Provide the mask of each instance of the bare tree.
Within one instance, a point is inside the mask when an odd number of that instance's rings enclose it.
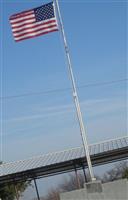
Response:
[[[46,196],[41,198],[41,200],[60,200],[59,194],[62,192],[66,192],[82,188],[84,187],[85,179],[84,175],[82,173],[78,173],[79,184],[79,188],[78,185],[78,181],[75,174],[69,174],[69,177],[64,179],[62,183],[57,187],[55,189],[53,188],[49,190],[47,195]],[[87,175],[87,179],[89,180],[89,175]]]
[[[78,184],[77,179],[75,175],[76,174],[69,174],[69,177],[64,179],[62,183],[58,185],[59,186],[55,188],[51,188],[46,196],[41,198],[41,200],[60,200],[59,195],[62,192],[66,192],[78,189]],[[110,170],[104,174],[101,178],[97,176],[95,176],[97,180],[101,180],[104,184],[104,182],[108,182],[124,178],[128,178],[128,164],[126,161],[117,164]],[[82,173],[78,173],[79,184],[80,188],[82,188],[84,187],[85,179],[84,175]],[[90,181],[89,175],[87,172],[86,177],[87,181]]]
[[[45,200],[60,200],[59,195],[59,189],[58,188],[52,189],[54,188],[50,189],[48,193],[44,199]],[[42,198],[42,200],[43,200],[43,199]]]
[[[128,178],[128,162],[126,161],[122,162],[121,162],[115,165],[115,167],[105,173],[102,179],[102,182],[107,182],[116,180],[124,178]]]
[[[75,190],[76,189],[83,188],[85,181],[85,180],[84,176],[80,173],[78,175],[78,180],[77,182],[77,179],[75,175],[73,174],[69,174],[69,175],[68,179],[65,179],[59,186],[59,188],[62,192]],[[79,186],[78,187],[78,181],[80,181],[79,182]]]

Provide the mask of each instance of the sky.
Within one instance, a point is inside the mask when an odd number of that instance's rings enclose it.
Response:
[[[51,152],[77,147],[82,145],[79,127],[72,95],[71,85],[68,72],[67,65],[63,43],[60,31],[47,34],[42,36],[16,43],[13,38],[9,21],[9,17],[13,14],[29,9],[37,7],[48,2],[38,0],[34,1],[26,0],[2,0],[1,5],[0,21],[1,31],[0,39],[1,43],[0,57],[1,63],[1,100],[1,159],[6,162],[13,161]],[[82,112],[88,140],[88,143],[99,142],[103,140],[119,137],[127,135],[126,110],[127,81],[126,54],[126,1],[102,0],[89,0],[72,1],[61,0],[60,7],[67,39],[71,55],[72,65]]]
[[[1,120],[0,127],[1,132],[0,143],[0,160],[6,162],[24,159],[38,155],[81,146],[82,142],[74,104],[63,43],[60,31],[47,34],[42,36],[16,43],[13,38],[9,18],[13,14],[29,9],[34,8],[49,2],[45,0],[0,0],[0,25],[1,29],[0,34],[0,67],[1,87],[0,96],[1,107],[0,116]],[[127,116],[126,112],[127,98],[127,83],[126,32],[126,0],[75,0],[60,0],[59,3],[71,56],[72,63],[84,124],[85,125],[88,143],[93,143],[112,138],[121,137],[127,135]],[[51,186],[51,181],[44,183],[43,190]],[[99,171],[103,171],[100,167]]]

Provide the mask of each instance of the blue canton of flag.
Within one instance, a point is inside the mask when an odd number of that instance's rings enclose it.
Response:
[[[43,20],[45,20],[55,17],[53,6],[53,3],[49,3],[49,4],[44,5],[40,7],[34,9],[36,20],[37,22]]]
[[[57,31],[58,29],[57,20],[55,14],[54,3],[52,2],[50,3],[49,3],[33,9],[21,12],[22,13],[15,14],[10,17],[10,21],[12,28],[12,30],[15,41],[20,41],[26,39],[31,38],[45,34],[50,32]]]

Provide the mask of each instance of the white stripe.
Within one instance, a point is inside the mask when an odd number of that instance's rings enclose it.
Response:
[[[32,20],[26,20],[20,23],[15,24],[11,24],[12,28],[15,27],[22,25],[25,25],[26,23],[35,22],[35,19],[30,19]]]
[[[36,33],[27,34],[23,36],[19,37],[15,37],[15,39],[16,41],[21,39],[25,39],[27,37],[35,36],[39,34],[52,31],[52,30],[56,30],[57,27],[52,27],[54,28],[49,28],[44,30],[35,32]]]
[[[18,28],[13,28],[13,32],[17,31],[21,31],[19,30],[23,31],[21,30],[25,28],[26,29],[33,28],[33,26],[37,25],[41,25],[39,26],[43,25],[46,26],[44,25],[48,25],[43,23],[45,22],[42,22],[38,23],[34,23],[22,26]],[[48,22],[50,23],[53,24],[51,23],[56,23],[56,21],[54,22]],[[35,28],[36,28],[36,27],[35,26]]]
[[[43,24],[39,26],[34,28],[30,28],[25,30],[18,33],[13,33],[14,36],[17,36],[22,34],[32,32],[30,31],[35,31],[42,28],[48,28],[48,27],[53,25],[57,25],[56,22],[54,22],[52,23],[43,25]]]
[[[15,14],[10,17],[10,20],[13,20],[17,18],[21,15],[25,15],[23,14],[27,15],[25,14],[30,14],[34,12],[33,10],[29,10],[31,11],[26,11]]]
[[[12,23],[14,23],[22,20],[32,18],[30,17],[35,17],[35,14],[33,12],[31,15],[25,16],[20,16],[16,19],[12,20],[9,21]]]
[[[12,25],[13,29],[13,31],[17,31],[23,29],[21,28],[26,28],[31,27],[36,24],[37,25],[44,23],[49,22],[53,20],[56,20],[56,18],[54,17],[46,20],[43,20],[38,22],[37,23],[34,19],[35,23],[25,25],[26,23],[26,22],[22,24],[16,25],[14,28],[14,25]],[[21,27],[17,27],[21,25],[22,25]],[[28,21],[27,20],[27,22],[28,22]]]

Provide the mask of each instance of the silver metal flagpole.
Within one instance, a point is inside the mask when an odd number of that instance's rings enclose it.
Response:
[[[73,96],[76,108],[77,115],[80,128],[80,130],[82,138],[83,145],[87,161],[89,171],[91,179],[91,181],[92,181],[96,180],[94,176],[92,165],[90,157],[88,145],[86,135],[85,129],[82,117],[82,115],[81,111],[78,97],[76,87],[75,81],[73,73],[71,61],[69,49],[67,43],[66,37],[64,29],[64,27],[60,11],[58,0],[54,0],[55,4],[55,7],[57,11],[59,22],[61,32],[64,44],[64,46],[66,54],[68,66],[69,73],[72,85],[73,92]]]

